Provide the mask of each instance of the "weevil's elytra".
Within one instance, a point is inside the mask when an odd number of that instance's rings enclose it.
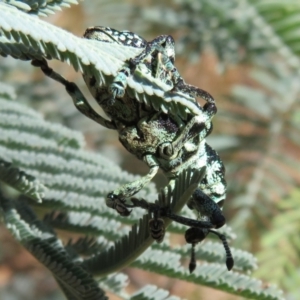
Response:
[[[149,172],[138,180],[128,183],[109,193],[106,199],[107,206],[113,208],[122,216],[128,216],[132,208],[139,206],[154,213],[153,219],[148,223],[152,237],[158,241],[163,239],[164,231],[163,218],[168,218],[198,230],[187,230],[187,234],[194,233],[194,237],[198,242],[209,233],[214,233],[222,240],[226,254],[226,263],[229,270],[233,267],[233,260],[228,246],[225,237],[212,229],[222,227],[226,222],[221,210],[225,199],[226,187],[224,165],[216,152],[205,141],[206,136],[212,132],[212,119],[217,110],[213,97],[205,91],[196,87],[186,84],[174,65],[175,58],[174,41],[172,37],[167,35],[160,36],[149,42],[134,33],[127,31],[118,31],[108,27],[97,26],[88,28],[84,34],[84,38],[110,43],[115,43],[127,46],[141,48],[140,54],[126,62],[116,76],[108,86],[85,74],[83,77],[90,91],[109,119],[104,118],[95,112],[76,85],[69,82],[49,68],[46,61],[33,61],[34,66],[39,66],[46,75],[65,85],[66,89],[78,110],[86,116],[105,127],[117,131],[121,142],[127,150],[147,164],[149,168]],[[171,182],[184,170],[188,168],[198,170],[206,167],[206,173],[188,203],[189,208],[195,210],[198,215],[198,220],[189,219],[172,213],[164,208],[158,207],[143,200],[132,199],[134,195],[150,182],[160,168]],[[203,114],[195,116],[191,114],[184,120],[177,115],[156,111],[155,106],[150,107],[129,96],[126,90],[127,86],[127,78],[132,75],[137,67],[143,65],[145,71],[169,86],[171,90],[176,90],[193,98],[200,97],[207,102],[201,109]],[[190,271],[196,267],[194,248],[197,242],[192,242],[192,249]],[[126,203],[130,198],[134,204]]]

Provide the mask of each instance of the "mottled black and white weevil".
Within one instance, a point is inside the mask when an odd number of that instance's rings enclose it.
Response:
[[[110,43],[114,43],[143,49],[139,55],[130,59],[108,86],[97,81],[95,77],[83,74],[84,79],[91,93],[110,120],[103,117],[94,111],[77,86],[49,68],[46,60],[33,60],[32,64],[41,68],[46,75],[63,84],[80,112],[105,127],[119,131],[119,139],[126,149],[147,164],[150,170],[146,175],[137,180],[124,185],[107,195],[106,204],[124,216],[128,216],[130,212],[129,208],[141,207],[150,211],[154,215],[149,224],[152,237],[159,242],[163,239],[165,229],[161,217],[166,217],[190,227],[186,232],[185,237],[187,242],[192,244],[192,252],[189,268],[191,272],[196,268],[194,247],[197,243],[202,241],[210,232],[215,234],[222,240],[226,253],[226,263],[228,270],[232,269],[234,262],[224,235],[212,229],[222,227],[226,222],[221,210],[225,199],[226,187],[224,176],[225,171],[224,166],[217,153],[205,142],[205,138],[212,130],[212,119],[217,110],[213,97],[203,90],[185,83],[174,65],[175,58],[174,41],[171,36],[162,35],[149,42],[136,34],[129,31],[118,31],[108,27],[89,27],[84,34],[84,38]],[[186,121],[178,116],[157,111],[153,107],[148,106],[129,96],[126,90],[128,77],[132,75],[139,64],[143,64],[153,77],[158,78],[169,86],[170,90],[183,92],[193,98],[200,97],[206,101],[205,106],[198,108],[202,111],[201,115],[190,115]],[[197,170],[206,167],[206,172],[198,187],[187,204],[190,209],[195,209],[199,218],[195,220],[176,215],[166,208],[132,197],[153,179],[160,167],[172,184],[181,171],[190,168]],[[131,200],[130,205],[126,200]]]

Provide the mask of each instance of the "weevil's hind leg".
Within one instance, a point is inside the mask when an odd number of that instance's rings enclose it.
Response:
[[[90,105],[76,84],[67,80],[59,74],[55,72],[52,68],[49,67],[47,61],[44,59],[39,60],[35,59],[31,61],[33,66],[40,67],[44,74],[49,77],[62,84],[65,86],[66,90],[73,100],[75,107],[83,114],[94,121],[107,128],[112,129],[116,129],[116,126],[111,121],[107,120],[98,114]]]
[[[201,228],[197,227],[192,227],[188,229],[187,229],[185,233],[185,236],[186,242],[192,245],[191,253],[191,257],[189,267],[190,272],[191,274],[194,270],[196,266],[195,249],[196,244],[197,244],[203,241],[209,233],[212,233],[218,236],[222,242],[225,250],[226,256],[226,265],[229,272],[232,269],[234,265],[234,261],[232,256],[231,251],[227,242],[225,235],[222,234],[214,230]]]
[[[214,234],[218,236],[222,242],[225,250],[226,256],[226,265],[229,272],[233,267],[234,265],[234,260],[229,246],[226,239],[226,236],[214,230],[209,230],[209,232]]]
[[[205,239],[209,231],[210,230],[193,227],[190,227],[192,228],[187,229],[185,233],[185,238],[186,242],[192,245],[191,252],[191,256],[189,266],[189,270],[191,274],[195,269],[196,267],[196,260],[195,247],[197,244]]]
[[[195,209],[195,211],[199,212],[201,216],[203,216],[209,220],[213,225],[214,228],[219,228],[223,226],[225,224],[226,220],[219,205],[208,196],[204,193],[198,188],[194,191],[190,201],[187,204],[190,209]]]
[[[126,204],[126,199],[132,197],[137,193],[145,186],[150,182],[157,173],[159,169],[158,164],[155,159],[152,155],[146,155],[143,160],[146,162],[150,169],[148,173],[143,177],[132,182],[126,184],[122,186],[116,190],[108,194],[106,200],[106,205],[111,208],[115,209],[119,214],[123,216],[127,216],[130,214],[130,210],[127,209],[133,206]]]
[[[189,270],[190,274],[193,273],[194,269],[195,271],[196,265],[196,259],[195,248],[196,244],[194,243],[192,244],[191,253],[189,265]]]
[[[209,229],[214,228],[214,224],[213,224],[209,221],[196,220],[184,217],[173,213],[167,210],[162,209],[161,216],[166,217],[178,223],[192,227],[194,227],[202,229]]]
[[[190,209],[194,209],[200,214],[201,218],[200,220],[196,220],[188,218],[174,214],[169,210],[162,210],[161,215],[169,218],[177,222],[187,226],[192,227],[203,229],[207,229],[218,228],[222,227],[226,221],[221,209],[218,204],[215,202],[198,188],[194,192],[191,198],[187,204]]]

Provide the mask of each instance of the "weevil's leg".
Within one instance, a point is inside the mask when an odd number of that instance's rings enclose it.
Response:
[[[192,245],[191,252],[191,256],[189,266],[189,270],[191,274],[195,269],[196,267],[196,261],[195,246],[200,242],[204,240],[209,232],[210,231],[206,229],[202,229],[194,227],[190,227],[190,228],[186,230],[185,234],[185,238],[186,242]]]
[[[127,207],[139,207],[149,211],[151,211],[151,205],[156,205],[153,203],[148,202],[144,199],[139,199],[134,197],[130,197],[132,198],[130,199],[133,204],[131,205],[127,205]]]
[[[206,103],[203,108],[203,116],[196,116],[191,119],[183,128],[181,132],[177,138],[171,143],[164,143],[160,145],[158,149],[160,156],[167,159],[176,156],[177,154],[187,142],[193,139],[194,137],[199,136],[199,143],[207,137],[211,132],[213,127],[211,121],[213,117],[216,113],[217,109],[215,105],[211,103]]]
[[[222,242],[225,250],[226,256],[226,265],[229,272],[233,267],[234,265],[234,260],[229,246],[226,239],[226,236],[218,232],[213,230],[209,230],[209,232],[214,234],[218,236]]]
[[[191,209],[195,209],[201,216],[202,220],[197,220],[191,219],[174,214],[167,210],[161,209],[161,215],[169,218],[181,224],[202,229],[206,229],[219,228],[223,226],[226,221],[218,204],[205,194],[198,188],[194,192],[187,206]]]
[[[130,66],[131,74],[133,73],[138,64],[142,62],[147,56],[152,55],[154,51],[157,51],[165,55],[169,58],[172,63],[174,63],[175,52],[174,47],[174,39],[169,35],[161,35],[149,42],[147,44],[144,50],[138,55],[130,60]]]
[[[130,60],[130,69],[132,74],[138,64],[155,51],[158,51],[157,59],[157,63],[156,78],[160,77],[159,76],[159,70],[163,69],[169,72],[174,83],[174,89],[189,95],[192,97],[199,97],[203,99],[209,103],[215,104],[214,98],[207,92],[199,88],[185,83],[183,79],[174,65],[175,57],[175,44],[174,40],[172,36],[166,35],[162,35],[147,43],[144,51],[134,58]]]
[[[153,155],[147,155],[142,159],[146,162],[150,169],[148,174],[139,179],[129,183],[122,186],[118,189],[108,194],[106,200],[106,205],[111,208],[116,209],[119,214],[125,216],[131,214],[127,207],[131,207],[131,205],[126,204],[126,198],[130,198],[142,189],[146,185],[150,182],[157,173],[159,169],[159,165]]]
[[[156,50],[159,50],[158,57],[159,68],[158,66],[157,71],[161,68],[165,69],[170,74],[174,84],[173,90],[182,92],[191,96],[192,97],[199,97],[203,99],[208,103],[215,104],[214,98],[207,92],[199,88],[185,83],[184,79],[181,76],[177,69],[174,65],[175,52],[174,51],[174,40],[171,41],[167,39],[165,47],[157,47]],[[173,53],[167,50],[169,49],[173,49]]]
[[[125,67],[123,67],[118,73],[116,77],[115,77],[113,81],[108,88],[108,91],[111,93],[112,97],[111,101],[113,105],[113,103],[115,98],[121,98],[125,95],[125,91],[127,86],[127,79],[129,76],[130,72],[129,68]]]
[[[163,53],[160,52],[158,55],[158,62],[159,64],[157,68],[157,72],[161,69],[165,69],[170,75],[174,84],[173,90],[181,92],[187,94],[192,97],[199,97],[203,99],[207,102],[215,105],[215,101],[213,97],[207,92],[199,88],[185,83],[183,79],[179,73],[177,69],[170,58]],[[159,77],[159,75],[160,74],[156,73],[156,77]]]
[[[199,97],[203,99],[207,102],[215,105],[215,101],[213,97],[207,92],[199,88],[185,83],[183,79],[174,65],[172,61],[169,60],[169,57],[163,56],[162,55],[162,60],[166,61],[163,64],[168,72],[170,73],[172,78],[173,78],[174,85],[173,90],[181,92],[187,94],[192,97]]]
[[[183,79],[177,69],[174,65],[175,52],[172,57],[167,54],[169,52],[164,48],[167,46],[163,47],[156,47],[160,51],[157,56],[158,65],[157,66],[156,78],[159,78],[159,71],[163,69],[169,73],[174,85],[173,88],[174,91],[178,91],[189,95],[194,98],[199,97],[203,99],[207,102],[211,104],[215,104],[214,98],[207,92],[199,88],[185,83]],[[173,47],[174,49],[174,44]]]
[[[204,240],[209,233],[212,233],[218,236],[222,242],[225,250],[226,256],[226,265],[228,270],[231,270],[234,264],[234,261],[232,256],[231,251],[227,242],[225,235],[222,234],[214,230],[209,229],[205,229],[194,227],[190,227],[192,228],[187,229],[185,233],[185,236],[186,242],[192,244],[191,261],[190,259],[189,269],[191,274],[194,270],[196,266],[195,254],[194,249],[196,244]]]
[[[172,66],[173,66],[175,52],[174,47],[174,41],[172,37],[167,35],[162,35],[147,43],[145,49],[138,55],[132,59],[129,60],[129,65],[122,68],[118,73],[113,82],[109,87],[109,91],[115,99],[115,97],[121,98],[124,96],[127,85],[127,78],[132,74],[133,74],[136,68],[147,56],[152,54],[155,51],[162,53],[164,57],[168,57],[167,61],[170,61]],[[165,43],[164,47],[161,45]]]
[[[161,211],[161,216],[166,217],[172,220],[181,224],[202,229],[210,229],[216,227],[211,222],[207,221],[201,221],[188,218],[178,215],[174,214],[167,210],[165,212],[163,208]]]
[[[203,99],[209,103],[215,104],[215,101],[213,97],[207,92],[199,88],[185,83],[182,78],[176,84],[174,88],[174,90],[177,90],[184,93],[196,98],[197,97],[199,97]]]
[[[204,193],[198,188],[194,191],[194,192],[188,204],[187,204],[190,209],[194,209],[198,212],[199,212],[201,216],[203,216],[207,217],[210,222],[212,223],[214,228],[219,228],[223,226],[225,224],[226,220],[219,205],[208,196]],[[193,224],[193,227],[198,227],[199,229],[199,226],[194,226]]]
[[[117,129],[114,123],[104,118],[95,111],[90,105],[76,84],[67,80],[59,74],[55,72],[52,68],[49,67],[47,62],[45,59],[39,60],[35,59],[31,61],[33,66],[40,67],[44,74],[49,77],[59,82],[65,86],[66,90],[73,100],[75,107],[83,114],[94,121],[107,128],[112,129]]]

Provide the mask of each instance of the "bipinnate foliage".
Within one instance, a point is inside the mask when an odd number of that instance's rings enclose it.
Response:
[[[40,16],[46,16],[50,14],[54,14],[57,11],[61,10],[61,7],[70,7],[71,4],[78,4],[78,0],[40,0],[36,1],[28,0],[21,1],[9,0],[3,0],[3,2],[7,3],[14,6],[23,11],[30,14],[36,14]]]
[[[0,2],[1,15],[0,26],[2,34],[0,41],[0,55],[5,56],[9,55],[15,58],[25,60],[44,57],[48,59],[56,59],[67,62],[73,66],[75,70],[87,74],[93,75],[99,81],[109,84],[122,66],[126,60],[137,55],[141,49],[114,44],[79,38],[61,29],[15,9],[15,8]],[[133,76],[128,79],[128,86],[127,90],[129,95],[146,104],[153,107],[157,110],[178,114],[184,119],[187,113],[191,112],[196,115],[202,112],[195,103],[192,98],[182,93],[174,91],[168,91],[168,86],[161,81],[155,78],[143,71],[143,67],[137,69]],[[38,32],[35,28],[39,28]]]
[[[131,9],[137,12],[133,18],[139,29],[139,20],[143,20],[148,31],[162,26],[170,34],[176,34],[177,51],[193,60],[198,60],[201,53],[209,48],[215,52],[220,60],[227,65],[245,60],[254,60],[260,55],[264,55],[275,51],[283,56],[288,66],[296,69],[300,67],[299,55],[300,51],[297,42],[299,38],[299,21],[300,7],[298,2],[294,0],[281,1],[259,0],[247,0],[243,1],[237,0],[218,1],[202,0],[172,0],[165,2],[153,0],[150,7],[145,9],[138,1],[134,1],[135,7]],[[101,6],[98,0],[96,5]],[[124,23],[125,28],[130,26]]]
[[[128,181],[128,174],[99,156],[82,150],[82,140],[79,134],[56,124],[52,124],[42,120],[40,116],[32,111],[30,118],[27,117],[31,110],[21,105],[3,98],[1,104],[0,118],[6,114],[10,115],[0,129],[0,137],[8,137],[0,140],[0,155],[6,180],[4,182],[24,194],[13,201],[13,196],[1,196],[1,204],[6,225],[17,239],[42,263],[51,270],[66,296],[77,297],[76,299],[97,299],[102,292],[91,278],[91,274],[103,278],[105,287],[106,276],[129,264],[136,267],[169,276],[213,287],[236,294],[259,299],[280,299],[278,292],[272,287],[265,289],[259,281],[233,271],[229,273],[224,264],[224,249],[216,242],[205,242],[197,253],[207,263],[198,267],[194,274],[190,275],[181,262],[182,258],[189,258],[190,252],[187,246],[182,248],[178,245],[173,251],[167,238],[163,244],[152,244],[148,229],[148,214],[132,227],[123,227],[127,223],[133,224],[144,213],[140,210],[134,210],[132,218],[121,218],[104,204],[104,198],[108,191],[123,183]],[[162,191],[158,201],[171,206],[174,212],[180,210],[199,181],[201,174],[192,177],[186,173],[179,177],[173,197],[166,189]],[[235,260],[235,270],[251,272],[256,266],[254,258],[248,253],[238,250],[232,249]],[[83,238],[77,241],[70,240],[64,247],[52,228],[58,228],[84,234]],[[27,191],[28,182],[33,183],[38,179],[48,188],[39,193],[42,203],[37,202],[32,193]],[[29,206],[55,209],[52,213],[46,215],[43,222],[37,218]],[[156,191],[150,186],[141,194],[147,198],[156,198]],[[184,233],[184,227],[176,226],[174,231]],[[20,121],[19,127],[13,120],[17,114]],[[9,172],[13,165],[15,172]],[[79,255],[85,255],[84,259]],[[215,274],[212,278],[211,273]]]
[[[300,210],[299,205],[300,193],[300,189],[295,189],[290,195],[277,204],[277,206],[279,213],[272,221],[272,226],[273,230],[262,239],[262,243],[263,249],[268,249],[268,251],[262,250],[259,254],[259,258],[264,268],[256,270],[256,274],[263,278],[267,277],[281,285],[293,295],[298,295],[299,291],[298,284],[300,279],[300,275],[298,271],[294,266],[299,264],[299,253],[298,251],[300,242],[299,238],[300,222]],[[269,269],[274,269],[274,271],[270,274],[265,271]]]
[[[126,299],[177,299],[169,296],[167,292],[150,285],[131,297],[125,294],[125,276],[111,274],[128,265],[161,274],[208,286],[251,299],[281,299],[281,292],[271,285],[267,287],[260,281],[241,273],[250,272],[257,266],[252,255],[243,251],[232,249],[235,262],[234,271],[228,272],[224,263],[224,250],[218,242],[203,242],[196,256],[206,262],[197,267],[193,274],[189,274],[181,259],[189,259],[190,252],[187,246],[178,245],[173,248],[167,238],[160,244],[152,244],[148,230],[148,216],[140,209],[134,209],[130,218],[122,218],[106,207],[104,199],[108,192],[131,180],[133,176],[123,171],[119,167],[100,156],[83,150],[84,144],[83,137],[78,133],[59,125],[47,122],[37,113],[10,99],[12,94],[4,85],[0,106],[0,132],[1,202],[3,217],[7,227],[20,242],[42,263],[52,272],[67,299],[105,299],[104,291],[100,287],[110,290]],[[137,49],[84,40],[77,37],[26,13],[47,13],[46,8],[63,5],[71,1],[40,2],[36,1],[17,1],[30,6],[30,10],[23,6],[21,11],[1,1],[0,6],[1,13],[0,22],[0,55],[25,60],[36,58],[56,59],[70,63],[78,71],[92,74],[108,84],[125,60],[137,54]],[[164,85],[151,77],[144,74],[141,68],[128,82],[130,93],[138,99],[166,112],[179,113],[183,118],[189,112],[197,114],[198,110],[192,101],[179,93],[166,92]],[[187,170],[181,174],[177,180],[175,192],[171,195],[170,189],[166,188],[158,194],[153,185],[149,185],[138,195],[149,200],[156,200],[170,205],[175,212],[179,212],[189,197],[201,177],[201,172],[192,174]],[[82,239],[70,240],[64,246],[54,230],[60,228],[82,234]],[[51,210],[44,218],[38,218],[32,209],[37,207]],[[184,226],[176,224],[168,228],[170,232],[184,233]],[[226,227],[221,230],[228,236],[232,236],[230,229]],[[7,189],[7,185],[18,191],[18,195]],[[16,1],[4,1],[11,4]],[[183,209],[183,214],[189,214]]]
[[[225,209],[231,213],[231,225],[239,230],[238,243],[249,249],[262,253],[257,274],[264,274],[264,278],[271,278],[285,289],[291,299],[300,299],[298,267],[300,263],[300,244],[296,242],[293,231],[297,232],[297,223],[290,214],[297,208],[279,209],[283,205],[288,205],[290,201],[299,204],[299,196],[294,191],[300,184],[299,160],[300,146],[300,84],[300,50],[299,46],[300,32],[299,28],[300,12],[299,1],[245,0],[212,1],[208,0],[178,0],[165,2],[153,0],[150,7],[144,9],[138,1],[133,1],[139,9],[134,22],[143,20],[153,35],[163,32],[176,36],[177,53],[181,52],[184,59],[198,60],[202,58],[202,53],[206,51],[211,56],[212,48],[219,59],[217,67],[226,65],[231,68],[233,62],[237,64],[243,83],[234,87],[231,94],[224,97],[218,97],[218,114],[214,121],[214,134],[207,139],[219,152],[226,163],[228,186],[228,199]],[[134,28],[127,23],[124,27]],[[280,218],[280,226],[276,222]],[[274,235],[279,238],[275,242]],[[281,246],[283,251],[277,251]],[[246,60],[247,64],[240,64]]]

